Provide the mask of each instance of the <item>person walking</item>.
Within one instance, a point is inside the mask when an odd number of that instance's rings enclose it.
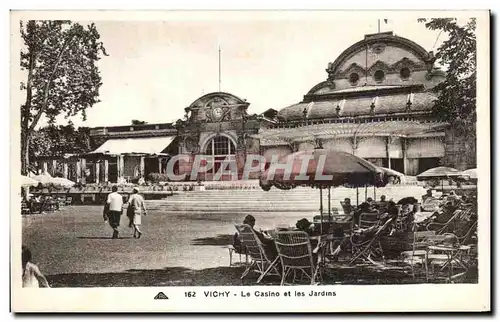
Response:
[[[133,192],[128,201],[128,207],[127,212],[132,218],[132,222],[134,230],[134,238],[141,238],[142,233],[139,227],[142,223],[141,219],[142,215],[147,216],[147,211],[145,205],[144,198],[139,194],[139,190],[137,187],[133,187]]]
[[[50,286],[45,276],[41,272],[38,266],[31,262],[32,258],[31,251],[26,247],[22,245],[22,286],[30,288],[39,288],[40,286],[50,288]]]
[[[123,198],[118,192],[118,187],[113,185],[112,189],[112,193],[108,195],[106,204],[104,212],[104,217],[105,221],[109,219],[109,224],[113,230],[113,234],[112,238],[115,239],[119,238],[119,233],[118,228],[120,224],[121,217],[123,210]]]

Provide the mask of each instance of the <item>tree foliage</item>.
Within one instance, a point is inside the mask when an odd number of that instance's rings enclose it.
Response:
[[[33,158],[43,156],[62,156],[66,154],[73,154],[86,153],[91,152],[95,145],[90,135],[90,129],[87,127],[79,127],[77,130],[71,122],[67,125],[62,125],[58,126],[52,125],[42,128],[34,132],[30,141],[30,159]]]
[[[143,125],[148,123],[145,121],[137,120],[135,119],[131,121],[132,125]]]
[[[57,116],[62,115],[66,117],[74,116],[80,113],[85,121],[86,115],[86,109],[91,107],[98,102],[99,89],[102,84],[97,62],[103,55],[107,55],[99,34],[94,24],[90,24],[86,27],[70,21],[39,21],[32,20],[20,23],[20,31],[24,45],[21,51],[21,70],[26,72],[26,80],[21,83],[21,90],[25,91],[26,97],[25,103],[21,107],[22,170],[25,174],[29,163],[29,142],[41,118],[45,116],[50,124],[54,123]]]
[[[476,27],[476,19],[471,17],[465,25],[459,25],[457,20],[453,18],[438,18],[429,20],[423,19],[419,19],[429,30],[440,30],[448,35],[448,39],[441,44],[436,53],[437,62],[447,68],[445,80],[434,88],[438,93],[438,98],[434,107],[434,111],[440,119],[449,122],[460,133],[465,136],[475,136],[476,112],[476,39],[475,31]]]

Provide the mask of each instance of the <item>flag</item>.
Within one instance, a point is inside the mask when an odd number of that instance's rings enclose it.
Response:
[[[385,21],[383,22],[387,24],[388,23],[388,19],[382,19]]]

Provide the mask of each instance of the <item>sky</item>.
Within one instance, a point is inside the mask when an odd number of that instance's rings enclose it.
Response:
[[[326,66],[352,44],[363,39],[365,34],[377,33],[378,20],[376,16],[363,18],[337,12],[319,15],[269,15],[258,13],[242,16],[216,12],[195,16],[173,16],[169,19],[124,21],[110,20],[94,20],[108,54],[98,62],[103,84],[100,90],[100,102],[87,110],[87,119],[84,123],[79,116],[71,119],[78,126],[109,126],[130,124],[133,119],[141,120],[149,123],[174,122],[184,116],[184,108],[206,93],[218,91],[219,81],[218,49],[220,45],[221,55],[221,91],[231,93],[250,102],[249,113],[259,113],[271,108],[278,110],[300,101],[313,86],[327,79]],[[396,35],[411,39],[429,51],[436,50],[446,38],[446,34],[428,30],[413,17],[394,14],[381,17],[381,32],[393,31]],[[65,125],[68,121],[60,117],[57,123]],[[384,23],[383,18],[388,17],[388,22]]]

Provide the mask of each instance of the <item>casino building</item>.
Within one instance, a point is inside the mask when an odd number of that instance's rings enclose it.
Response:
[[[284,108],[272,107],[260,114],[249,114],[250,102],[230,93],[216,92],[202,96],[186,107],[184,117],[174,123],[134,125],[92,128],[91,135],[98,145],[89,153],[58,160],[51,158],[40,159],[41,166],[50,173],[62,168],[63,175],[80,182],[112,182],[135,181],[154,173],[165,173],[168,160],[176,154],[187,154],[190,158],[176,163],[174,170],[177,174],[190,173],[195,155],[202,155],[215,166],[196,179],[213,180],[223,160],[227,157],[236,162],[240,176],[248,154],[261,154],[270,162],[273,155],[286,155],[292,152],[320,147],[349,152],[382,166],[388,167],[409,175],[414,175],[443,164],[458,167],[475,167],[475,160],[466,160],[454,165],[463,146],[454,142],[453,134],[448,125],[437,121],[431,114],[435,94],[431,89],[444,79],[445,73],[434,66],[434,55],[411,40],[386,32],[368,35],[342,52],[335,60],[327,65],[326,80],[312,86],[300,102]],[[222,180],[235,179],[228,174],[222,176]]]

